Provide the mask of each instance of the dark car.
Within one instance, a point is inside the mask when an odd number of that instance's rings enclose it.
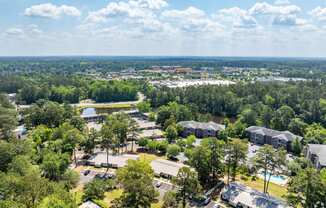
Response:
[[[208,205],[211,201],[211,198],[210,197],[206,197],[202,200],[204,201],[201,201],[200,205],[204,206]]]
[[[96,174],[94,178],[99,179],[103,179],[103,173],[100,173]]]
[[[204,206],[208,205],[211,201],[211,198],[204,195],[199,195],[201,196],[197,196],[196,199],[195,197],[193,201],[200,206]]]
[[[82,174],[85,176],[89,175],[91,171],[92,170],[87,170]]]
[[[99,173],[95,175],[95,178],[103,180],[112,179],[116,178],[115,177],[115,175],[111,173]]]
[[[158,181],[155,185],[156,188],[158,188],[162,186],[162,182]]]

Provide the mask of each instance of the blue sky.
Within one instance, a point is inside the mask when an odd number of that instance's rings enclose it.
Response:
[[[28,55],[32,56],[65,55],[166,55],[176,56],[181,55],[204,56],[255,56],[326,57],[326,0],[263,0],[259,1],[249,0],[68,0],[58,0],[54,1],[44,0],[0,0],[0,56],[21,56]]]

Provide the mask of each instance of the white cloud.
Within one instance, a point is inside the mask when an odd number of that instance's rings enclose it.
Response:
[[[273,3],[276,5],[287,5],[291,4],[289,0],[277,0]]]
[[[279,15],[281,16],[276,16],[273,20],[273,25],[284,26],[302,26],[308,23],[303,19],[297,18],[296,15]]]
[[[169,22],[173,27],[177,28],[182,31],[187,32],[196,32],[194,33],[203,32],[220,32],[223,30],[223,26],[216,21],[215,21],[207,16],[207,15],[204,11],[192,6],[184,10],[167,10],[162,13],[162,17],[164,18],[164,21]]]
[[[240,7],[233,7],[231,8],[218,10],[217,15],[212,15],[216,18],[215,19],[228,23],[231,23],[234,27],[245,28],[253,28],[257,26],[257,22],[255,18],[253,16],[249,15],[247,11],[239,8]]]
[[[191,6],[184,10],[168,10],[163,12],[162,15],[165,17],[171,18],[188,19],[195,19],[202,18],[206,16],[206,13],[203,11],[195,7],[193,7]]]
[[[168,5],[166,1],[164,0],[131,0],[127,1],[123,1],[113,2],[109,3],[106,7],[101,9],[97,11],[91,12],[89,14],[86,18],[86,22],[95,23],[104,22],[111,18],[125,17],[134,18],[144,18],[148,17],[153,16],[153,10],[159,10]]]
[[[146,8],[153,9],[157,10],[162,8],[168,6],[168,5],[167,1],[163,0],[131,0],[129,1],[131,5],[133,5],[137,7],[141,7]]]
[[[81,16],[81,12],[76,8],[71,6],[64,5],[58,6],[50,3],[46,3],[44,4],[34,5],[30,7],[25,9],[25,13],[24,13],[26,16],[35,17],[49,18],[53,19],[57,19],[63,16],[63,15],[72,16]]]
[[[24,35],[24,31],[20,28],[10,28],[6,30],[5,33],[6,35],[11,36],[20,36]]]
[[[25,37],[29,37],[34,38],[42,36],[44,33],[38,26],[34,24],[30,24],[30,25],[15,27],[10,28],[5,31],[4,34],[9,37],[9,36],[14,37],[18,37],[22,38]]]
[[[249,9],[249,14],[254,15],[285,15],[296,14],[300,12],[301,12],[301,8],[295,5],[281,5],[275,6],[265,2],[259,2]]]
[[[92,35],[99,35],[104,38],[103,31],[110,30],[119,36],[132,37],[130,38],[149,36],[153,33],[157,34],[165,32],[172,30],[171,29],[168,24],[166,24],[159,19],[160,12],[163,8],[168,6],[168,3],[164,0],[119,0],[121,1],[111,2],[105,7],[96,11],[89,12],[89,13],[82,25],[77,28],[86,33],[92,30],[99,31]]]
[[[323,8],[319,6],[317,7],[310,12],[309,11],[310,15],[311,15],[319,21],[326,21],[326,7],[324,8]]]

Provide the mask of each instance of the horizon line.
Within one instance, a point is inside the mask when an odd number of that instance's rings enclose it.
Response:
[[[0,58],[67,58],[90,57],[115,58],[256,58],[287,59],[326,59],[326,56],[227,56],[195,55],[4,55],[6,56],[0,55]]]

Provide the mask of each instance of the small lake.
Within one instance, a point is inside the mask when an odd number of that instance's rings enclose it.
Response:
[[[135,108],[85,108],[81,110],[81,116],[88,116],[100,114],[112,114],[112,113],[121,111],[126,110],[131,110]]]

